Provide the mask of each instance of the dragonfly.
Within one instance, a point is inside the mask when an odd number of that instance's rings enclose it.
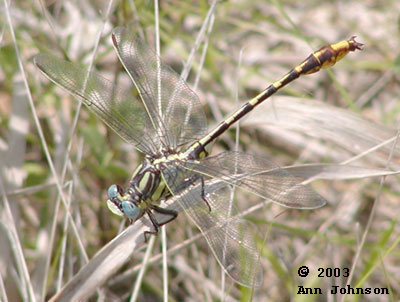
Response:
[[[294,176],[267,159],[236,151],[226,151],[213,156],[209,154],[209,146],[236,122],[283,87],[303,75],[311,74],[332,66],[350,52],[360,50],[363,45],[355,40],[355,36],[340,42],[324,46],[316,51],[278,80],[274,82],[259,94],[242,105],[239,109],[208,131],[206,118],[200,100],[184,80],[160,59],[142,39],[125,27],[117,27],[111,32],[112,43],[120,60],[133,84],[127,87],[110,81],[94,70],[89,71],[81,65],[62,60],[52,54],[40,54],[34,57],[34,64],[47,78],[67,91],[84,104],[123,139],[146,156],[133,173],[126,190],[116,184],[109,186],[107,205],[112,213],[126,217],[132,222],[141,219],[150,219],[152,229],[143,236],[157,234],[160,227],[175,219],[182,209],[203,234],[221,267],[235,282],[248,287],[259,286],[263,280],[259,264],[259,254],[254,237],[246,220],[233,219],[238,212],[230,202],[230,194],[233,189],[242,189],[268,201],[293,209],[315,209],[325,205],[325,199],[307,185],[303,184],[304,179]],[[176,198],[178,207],[166,208],[161,205],[171,198]]]

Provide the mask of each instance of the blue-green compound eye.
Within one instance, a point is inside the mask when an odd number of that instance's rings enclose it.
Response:
[[[129,201],[123,201],[122,204],[122,209],[124,214],[130,219],[134,221],[140,217],[142,213],[142,211],[133,203]]]
[[[117,195],[121,195],[122,191],[122,188],[119,186],[115,184],[114,184],[110,186],[108,190],[108,196],[111,200],[112,199],[119,196]]]
[[[121,208],[121,204],[123,197],[122,195],[123,191],[121,187],[117,185],[114,184],[109,187],[108,191],[108,195],[109,199],[107,201],[107,205],[110,211],[115,214],[120,216],[124,216],[124,214]]]

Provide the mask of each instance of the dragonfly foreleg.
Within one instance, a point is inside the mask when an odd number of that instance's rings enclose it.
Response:
[[[147,243],[148,235],[156,235],[158,232],[160,227],[169,222],[175,219],[178,215],[177,211],[165,209],[151,204],[150,209],[151,209],[156,212],[163,215],[170,216],[167,220],[161,222],[161,223],[157,221],[156,217],[154,215],[150,210],[146,211],[147,214],[154,228],[154,231],[146,231],[145,230],[144,235],[145,240]]]
[[[167,223],[168,223],[173,220],[178,216],[178,212],[174,210],[171,210],[159,207],[155,205],[151,205],[151,209],[152,209],[156,212],[163,215],[170,216],[170,218],[166,220],[161,222],[162,223],[158,223],[158,226],[161,226]]]
[[[152,212],[149,210],[146,211],[146,212],[150,220],[153,225],[154,229],[154,231],[145,231],[144,233],[144,237],[146,244],[148,241],[148,235],[156,235],[158,233],[160,225],[159,224]]]

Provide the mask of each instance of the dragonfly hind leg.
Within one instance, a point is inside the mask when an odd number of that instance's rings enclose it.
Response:
[[[208,207],[209,212],[211,212],[211,207],[208,201],[207,200],[207,199],[204,188],[205,186],[204,182],[204,178],[201,176],[200,175],[201,185],[201,196],[203,201],[205,202]]]
[[[185,179],[182,184],[181,184],[177,187],[176,192],[180,192],[184,190],[189,188],[191,186],[197,186],[198,184],[197,182],[200,178],[201,194],[201,198],[206,204],[208,208],[208,211],[211,212],[211,207],[207,199],[205,191],[205,183],[204,178],[203,176],[199,174],[196,174],[192,176]]]

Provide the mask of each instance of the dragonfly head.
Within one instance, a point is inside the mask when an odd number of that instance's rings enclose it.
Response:
[[[109,187],[108,192],[108,196],[107,205],[110,211],[115,214],[121,216],[126,216],[129,220],[134,221],[140,218],[144,214],[144,210],[139,208],[128,193],[124,193],[122,188],[118,185],[114,184]]]

